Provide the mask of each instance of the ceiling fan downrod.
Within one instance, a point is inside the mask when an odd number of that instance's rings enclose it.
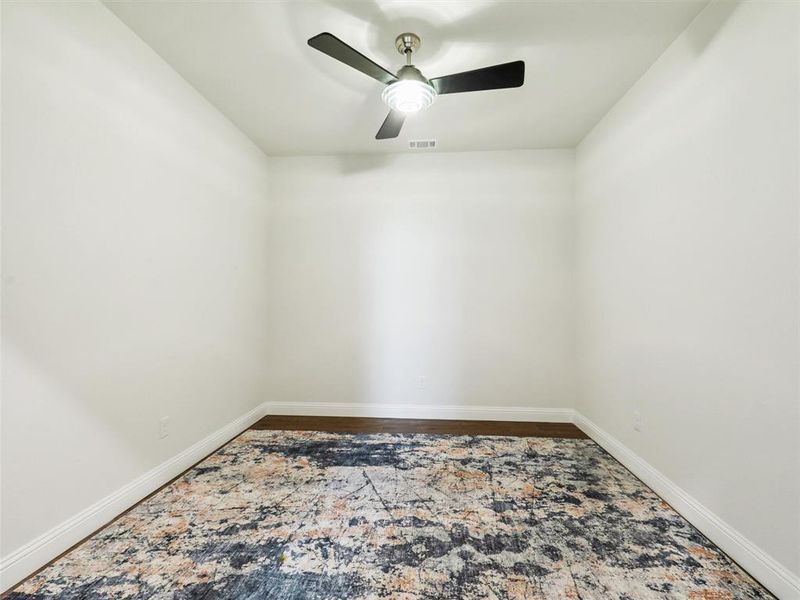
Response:
[[[406,32],[397,36],[395,43],[397,49],[399,53],[405,55],[406,59],[406,65],[411,67],[411,55],[421,47],[421,39],[416,33]]]

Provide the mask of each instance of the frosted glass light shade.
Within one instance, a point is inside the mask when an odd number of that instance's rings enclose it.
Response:
[[[423,109],[431,105],[435,99],[436,93],[433,87],[426,83],[415,80],[400,80],[387,86],[382,93],[382,99],[391,109],[406,113],[413,113]]]

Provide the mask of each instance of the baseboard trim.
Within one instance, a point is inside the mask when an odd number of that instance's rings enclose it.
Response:
[[[575,424],[668,503],[685,518],[780,599],[785,600],[800,600],[800,578],[775,560],[645,460],[617,439],[587,418],[576,411],[574,420]]]
[[[50,561],[134,505],[142,499],[245,430],[269,412],[269,403],[264,403],[224,426],[168,460],[38,537],[0,560],[0,591],[5,592]]]
[[[435,406],[419,404],[385,405],[350,403],[334,403],[279,402],[271,404],[270,414],[286,416],[355,417],[472,420],[571,423],[574,417],[574,409],[565,408],[488,407],[484,406]]]

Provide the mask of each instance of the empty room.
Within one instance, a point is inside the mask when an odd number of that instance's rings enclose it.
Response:
[[[4,600],[228,600],[800,600],[800,0],[1,0],[1,113],[0,596]]]

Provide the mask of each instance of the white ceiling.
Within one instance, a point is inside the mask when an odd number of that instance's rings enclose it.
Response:
[[[269,155],[394,152],[407,150],[408,140],[436,138],[442,151],[571,147],[577,144],[706,4],[706,0],[641,0],[529,2],[488,0],[458,1],[361,0],[214,2],[107,0],[108,7]],[[396,35],[407,30],[418,33],[424,42],[415,62],[428,78],[519,59],[526,62],[526,81],[523,88],[442,96],[428,109],[408,119],[396,140],[373,139],[388,110],[380,99],[382,84],[308,47],[307,38],[327,30],[393,72],[404,62],[393,46]]]

